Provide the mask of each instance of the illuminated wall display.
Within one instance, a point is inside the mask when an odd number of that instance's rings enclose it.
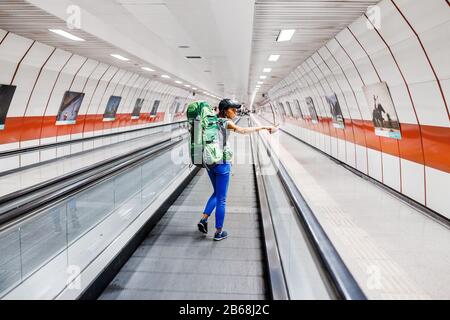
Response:
[[[160,104],[160,100],[155,100],[152,108],[150,114],[151,117],[156,117],[158,109]]]
[[[108,101],[107,106],[104,113],[103,117],[103,121],[113,121],[115,120],[117,111],[121,101],[122,97],[116,96],[111,96]]]
[[[287,114],[286,111],[282,102],[280,102],[279,105],[281,111],[284,116],[288,115]]]
[[[172,114],[175,114],[179,112],[181,110],[179,110],[181,103],[181,98],[179,97],[177,97],[175,98],[170,110]]]
[[[0,85],[0,130],[3,130],[5,127],[5,123],[7,114],[12,100],[16,89],[16,86],[6,85]]]
[[[85,95],[84,93],[68,91],[66,91],[60,106],[56,119],[56,125],[64,125],[75,124],[78,113]]]
[[[312,123],[317,124],[318,122],[318,118],[314,103],[312,98],[310,97],[306,97],[306,101],[311,118],[312,122]]]
[[[182,112],[185,113],[186,112],[188,104],[186,103],[185,102]]]
[[[286,101],[286,105],[288,110],[291,117],[294,117],[293,111],[291,107],[291,105],[289,101]]]
[[[372,119],[375,129],[375,135],[395,139],[402,139],[401,134],[400,125],[395,107],[386,82],[379,83],[363,87],[363,90],[369,107],[372,113]]]
[[[133,110],[131,118],[132,120],[136,120],[139,119],[141,110],[143,106],[144,102],[144,99],[140,98],[138,98],[135,103],[135,106]]]
[[[301,107],[300,103],[298,99],[295,99],[296,105],[297,105],[297,109],[301,118],[304,119],[304,117]]]
[[[332,116],[333,126],[336,128],[340,129],[344,129],[345,127],[344,119],[340,105],[336,94],[334,92],[331,96],[326,96],[326,100],[330,107],[330,111]]]

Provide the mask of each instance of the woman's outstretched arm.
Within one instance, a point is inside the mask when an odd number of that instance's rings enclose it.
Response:
[[[235,124],[231,121],[229,121],[227,127],[227,128],[236,132],[240,134],[246,134],[258,131],[264,130],[268,130],[270,134],[271,133],[273,133],[278,129],[275,127],[271,126],[251,127],[245,127],[247,128],[240,127]]]

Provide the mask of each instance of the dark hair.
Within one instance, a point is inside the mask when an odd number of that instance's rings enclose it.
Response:
[[[220,109],[218,115],[219,118],[226,118],[226,113],[225,115],[226,109]]]

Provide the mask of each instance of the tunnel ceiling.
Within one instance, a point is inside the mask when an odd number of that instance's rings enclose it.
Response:
[[[367,10],[368,6],[376,4],[379,0],[356,0],[334,1],[329,0],[321,1],[301,1],[297,0],[285,1],[257,0],[255,6],[251,60],[249,76],[249,93],[252,94],[258,81],[264,82],[256,98],[256,102],[262,99],[262,94],[267,92],[295,68],[344,28],[355,20]],[[277,35],[281,29],[295,29],[296,31],[291,41],[283,42],[276,42]],[[278,62],[269,62],[268,57],[272,54],[280,54]],[[263,73],[263,68],[272,68],[271,73]],[[266,75],[267,79],[258,79],[262,75]]]
[[[65,10],[69,4],[74,4],[82,8],[82,29],[99,38],[143,59],[176,76],[219,96],[230,96],[241,100],[247,97],[248,71],[250,63],[251,42],[254,4],[253,0],[248,1],[236,0],[197,0],[193,1],[179,0],[57,0],[27,0],[31,3],[53,14],[65,18]],[[201,57],[196,59],[188,59],[187,56]],[[138,55],[145,51],[145,56]]]
[[[15,0],[0,2],[1,28],[44,43],[132,71],[142,73],[141,66],[146,65],[172,75],[171,83],[176,78],[220,96],[225,96],[248,102],[258,81],[264,81],[258,97],[271,88],[320,47],[357,18],[371,5],[376,4],[379,0],[314,1],[224,0],[95,0]],[[47,26],[64,28],[67,8],[71,3],[82,7],[82,28],[72,32],[86,39],[85,43],[72,43],[47,32]],[[288,42],[275,42],[280,29],[296,29],[293,39]],[[120,63],[108,55],[113,51],[131,57],[133,63]],[[267,62],[270,53],[282,55],[277,62]],[[261,71],[266,67],[272,68],[272,72],[265,74]],[[189,59],[185,56],[197,56],[202,58]],[[260,75],[266,75],[268,79],[260,80]]]

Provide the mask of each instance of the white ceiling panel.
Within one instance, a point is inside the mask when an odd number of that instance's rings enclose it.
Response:
[[[267,0],[257,0],[255,6],[255,13],[253,33],[251,63],[249,81],[249,93],[253,92],[260,75],[267,75],[258,95],[261,99],[261,94],[269,91],[272,86],[276,84],[339,32],[359,17],[367,10],[368,6],[376,4],[380,0],[318,0],[292,0],[279,1]],[[295,29],[296,31],[291,41],[283,42],[275,42],[281,29]],[[278,62],[267,62],[270,54],[280,54]],[[262,73],[265,67],[273,68],[271,73]]]
[[[145,65],[172,76],[171,82],[177,79],[221,96],[226,96],[247,102],[262,74],[266,75],[259,93],[266,92],[330,39],[360,16],[371,5],[376,4],[379,0],[286,0],[282,1],[266,0],[1,0],[0,5],[0,27],[31,39],[132,71],[143,73],[140,67]],[[47,31],[49,27],[65,29],[66,9],[70,4],[80,6],[82,13],[82,29],[70,31],[87,41],[82,43],[71,42]],[[297,29],[292,40],[287,42],[275,42],[277,35],[281,29]],[[131,63],[121,63],[108,55],[114,52],[130,58]],[[267,62],[270,53],[282,55],[277,62]],[[186,56],[200,56],[202,59],[187,59]],[[271,73],[263,73],[263,68],[272,68]]]

